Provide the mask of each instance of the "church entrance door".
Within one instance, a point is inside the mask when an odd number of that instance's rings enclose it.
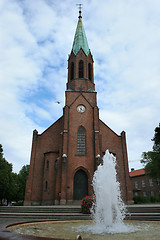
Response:
[[[88,195],[88,178],[86,174],[83,170],[79,170],[75,173],[74,180],[74,192],[73,196],[74,200],[80,200],[87,195]]]

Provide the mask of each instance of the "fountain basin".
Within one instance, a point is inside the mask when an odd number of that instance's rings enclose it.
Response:
[[[22,234],[53,238],[64,239],[76,239],[76,235],[81,235],[83,239],[88,239],[111,240],[124,240],[143,239],[148,240],[152,239],[157,240],[159,239],[160,227],[160,222],[156,221],[151,222],[149,221],[145,222],[139,221],[124,221],[124,225],[128,227],[128,231],[122,232],[103,232],[100,234],[92,233],[90,229],[94,229],[94,225],[93,221],[89,220],[75,220],[73,221],[55,221],[39,222],[27,223],[19,224],[7,227],[8,230],[11,231]]]

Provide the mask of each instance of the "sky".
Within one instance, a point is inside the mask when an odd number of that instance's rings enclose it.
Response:
[[[13,171],[18,173],[23,165],[30,164],[30,158],[33,130],[37,129],[40,134],[62,115],[65,102],[65,93],[67,78],[67,60],[71,50],[78,19],[77,1],[71,0],[0,0],[0,143],[2,144],[6,160],[13,164]],[[154,131],[155,127],[159,125],[160,119],[160,6],[160,0],[85,0],[80,0],[83,5],[82,12],[82,19],[91,52],[94,59],[94,74],[100,114],[100,119],[104,122],[119,135],[124,130],[126,134],[129,164],[129,170],[133,168],[138,169],[144,167],[140,162],[142,152],[152,150]],[[60,100],[60,104],[55,103]]]

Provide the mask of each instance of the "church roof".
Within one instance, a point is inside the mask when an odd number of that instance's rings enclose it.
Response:
[[[82,22],[81,16],[79,16],[79,18],[75,34],[73,43],[72,50],[75,55],[77,55],[81,48],[83,50],[87,57],[90,52],[90,51],[87,40],[84,28]]]

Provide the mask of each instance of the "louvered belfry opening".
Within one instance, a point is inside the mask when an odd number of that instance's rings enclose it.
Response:
[[[79,62],[79,78],[83,78],[84,76],[84,63],[81,59]]]
[[[88,65],[88,78],[91,82],[92,80],[92,67],[90,62]]]
[[[71,66],[71,80],[74,79],[74,63],[72,61]]]

